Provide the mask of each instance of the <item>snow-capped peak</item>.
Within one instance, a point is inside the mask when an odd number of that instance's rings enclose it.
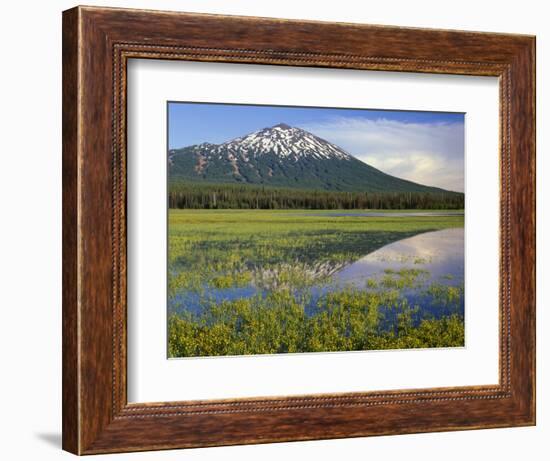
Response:
[[[321,159],[337,158],[342,159],[351,159],[350,155],[341,148],[302,129],[289,126],[283,122],[274,126],[265,128],[241,137],[231,140],[219,145],[219,148],[246,159],[251,156],[256,157],[271,153],[283,158],[298,159],[304,157],[310,157]]]

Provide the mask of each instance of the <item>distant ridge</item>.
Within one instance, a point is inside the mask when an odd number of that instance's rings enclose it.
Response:
[[[419,184],[389,175],[357,159],[341,148],[302,129],[281,123],[220,144],[204,143],[168,151],[169,177],[171,182],[194,182],[244,184],[332,191],[367,192],[448,192],[442,189]]]

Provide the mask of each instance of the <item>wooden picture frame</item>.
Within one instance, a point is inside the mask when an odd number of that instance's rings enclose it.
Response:
[[[535,425],[535,37],[528,36],[287,20],[87,7],[76,7],[63,13],[63,449],[76,454],[85,454],[348,437]],[[132,58],[228,62],[467,75],[497,76],[500,83],[500,250],[500,381],[497,385],[303,396],[141,404],[127,404],[126,392],[126,143],[126,62]]]

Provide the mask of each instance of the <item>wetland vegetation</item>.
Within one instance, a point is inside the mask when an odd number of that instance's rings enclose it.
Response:
[[[441,347],[464,346],[464,288],[463,213],[379,211],[371,214],[364,210],[227,210],[169,209],[168,293],[168,352],[170,357],[180,357]]]

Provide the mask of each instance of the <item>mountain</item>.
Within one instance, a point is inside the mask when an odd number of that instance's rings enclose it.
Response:
[[[169,151],[168,156],[170,181],[246,184],[337,191],[391,192],[444,192],[440,189],[419,184],[389,175],[357,159],[341,148],[304,130],[281,123],[220,144],[203,143]]]

